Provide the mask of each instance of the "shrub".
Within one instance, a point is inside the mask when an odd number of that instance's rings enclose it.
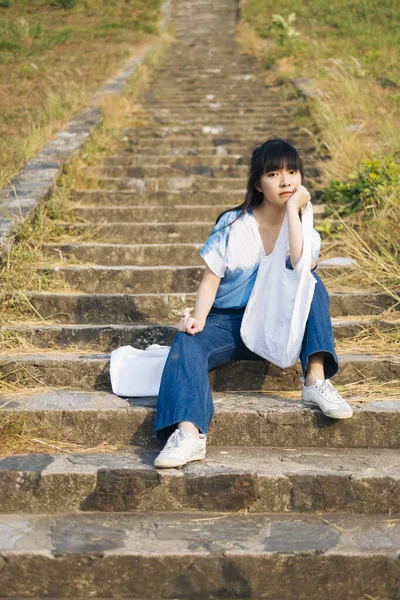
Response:
[[[394,190],[400,186],[400,167],[392,155],[380,157],[375,157],[363,161],[357,171],[349,174],[347,181],[334,180],[321,192],[321,201],[329,203],[342,215],[352,215],[360,211],[366,211],[372,213],[377,209],[381,208],[387,197],[392,194]]]

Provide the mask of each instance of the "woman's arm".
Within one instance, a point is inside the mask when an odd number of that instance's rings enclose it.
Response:
[[[286,208],[288,220],[289,240],[289,246],[290,258],[293,269],[301,257],[303,246],[302,224],[298,213],[299,213],[300,208],[307,204],[310,197],[309,193],[304,186],[300,186],[287,201]],[[317,265],[315,260],[312,256],[310,269],[312,269]]]
[[[186,332],[193,335],[203,330],[207,316],[213,304],[218,287],[221,279],[213,273],[210,268],[206,265],[205,271],[197,293],[194,313],[193,317],[183,318],[178,325],[178,330]]]

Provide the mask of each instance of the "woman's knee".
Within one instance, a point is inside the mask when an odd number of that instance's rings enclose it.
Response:
[[[204,347],[201,340],[201,332],[193,336],[184,332],[177,332],[175,336],[168,356],[169,360],[180,360],[184,356],[191,355],[197,355],[204,352]]]

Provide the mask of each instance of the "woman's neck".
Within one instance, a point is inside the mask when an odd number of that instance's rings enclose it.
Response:
[[[261,224],[268,225],[272,227],[276,226],[281,225],[284,219],[286,211],[286,206],[277,206],[268,201],[264,198],[263,202],[258,206],[253,208],[253,214],[255,209],[255,213],[258,220]]]

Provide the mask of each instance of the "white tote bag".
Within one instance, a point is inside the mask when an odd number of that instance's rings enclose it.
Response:
[[[286,214],[276,243],[272,253],[261,258],[255,284],[245,311],[241,326],[241,337],[245,345],[255,353],[281,368],[286,368],[294,364],[299,357],[316,281],[310,270],[313,221],[312,205],[309,201],[302,214],[303,252],[293,271],[286,267],[286,258],[289,242],[287,215]]]
[[[119,348],[111,352],[110,367],[110,375],[112,390],[115,395],[126,397],[133,397],[156,396],[158,395],[163,370],[171,347],[154,344],[143,350],[138,349],[128,345]]]

